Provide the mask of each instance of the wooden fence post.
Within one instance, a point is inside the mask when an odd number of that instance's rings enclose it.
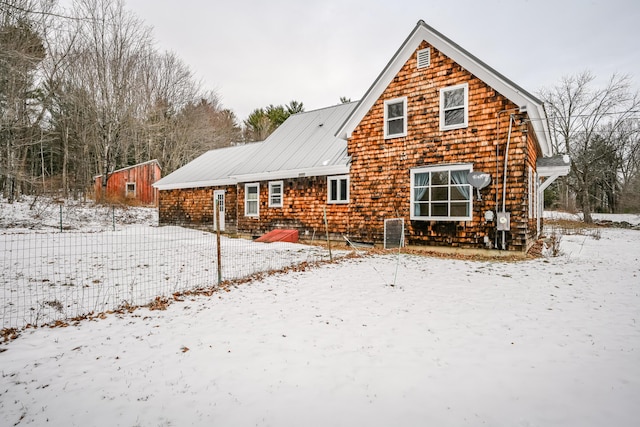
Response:
[[[330,262],[332,262],[333,261],[332,256],[331,245],[329,237],[328,228],[328,223],[326,211],[326,206],[323,207],[324,219],[325,227],[327,244],[329,252]]]

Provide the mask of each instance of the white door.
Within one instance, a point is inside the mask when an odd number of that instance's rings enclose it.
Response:
[[[216,221],[218,220],[215,218],[219,216],[220,231],[225,231],[225,190],[215,190],[214,193],[214,230],[216,227]],[[217,204],[217,209],[215,208]]]

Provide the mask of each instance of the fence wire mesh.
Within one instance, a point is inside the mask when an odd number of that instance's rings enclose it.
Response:
[[[8,204],[0,199],[0,287],[1,328],[20,328],[30,325],[37,326],[132,306],[146,305],[158,297],[168,297],[176,293],[216,287],[219,277],[224,281],[239,279],[261,272],[277,270],[302,263],[329,260],[329,252],[320,245],[279,242],[263,243],[222,235],[220,239],[220,276],[218,270],[216,232],[176,225],[159,226],[155,208],[114,207],[68,202],[57,205],[48,201]]]

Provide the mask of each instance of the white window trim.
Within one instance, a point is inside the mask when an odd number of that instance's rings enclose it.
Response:
[[[533,178],[533,170],[531,166],[528,166],[528,215],[530,220],[536,218],[534,208],[535,205],[534,200],[534,193],[533,189],[534,185]]]
[[[466,83],[461,84],[440,89],[440,103],[439,107],[440,121],[440,130],[448,130],[464,128],[468,127],[468,114],[469,110],[468,93],[468,84]],[[459,89],[464,88],[464,119],[463,123],[456,124],[445,126],[444,94],[447,92]]]
[[[537,171],[534,174],[534,192],[536,196],[535,200],[534,209],[534,215],[536,219],[540,219],[540,212],[543,212],[544,208],[543,204],[544,200],[544,196],[540,197],[540,190],[539,192],[540,180]],[[538,232],[541,232],[538,225]]]
[[[136,197],[137,193],[137,187],[135,182],[126,182],[125,185],[125,197]],[[133,185],[133,191],[128,191],[128,187],[131,185]]]
[[[282,208],[283,206],[283,194],[284,192],[283,181],[270,181],[269,183],[268,206],[272,208]],[[279,185],[280,189],[280,194],[279,192],[280,199],[280,203],[273,203],[272,201],[273,191],[273,187],[274,187]]]
[[[429,172],[454,171],[463,170],[473,171],[473,164],[469,163],[464,164],[452,164],[435,166],[431,166],[415,168],[410,170],[411,175],[410,180],[410,219],[420,221],[471,221],[473,218],[473,204],[474,198],[473,191],[473,187],[469,184],[469,216],[449,216],[445,217],[441,216],[419,216],[415,215],[414,205],[415,193],[414,189],[415,175],[420,173]]]
[[[259,183],[246,183],[245,186],[245,198],[244,196],[245,202],[244,209],[246,217],[259,217],[260,203],[260,187]],[[251,187],[257,187],[257,200],[248,200],[248,193],[249,195],[248,189]],[[256,202],[256,213],[248,213],[247,207],[249,202]]]
[[[403,137],[407,135],[407,124],[408,120],[407,103],[407,97],[402,97],[384,101],[384,138],[389,139]],[[402,103],[403,105],[403,111],[404,115],[402,116],[403,120],[403,132],[395,134],[389,135],[388,130],[388,105]]]
[[[349,192],[350,194],[350,180],[349,175],[341,175],[337,176],[331,176],[327,177],[327,204],[348,204],[350,199]],[[346,179],[346,200],[340,200],[340,197],[336,200],[331,200],[331,182],[336,180],[338,184],[336,187],[339,194],[336,196],[341,196],[340,191],[341,187],[339,182]]]

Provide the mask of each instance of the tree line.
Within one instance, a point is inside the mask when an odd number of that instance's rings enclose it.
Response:
[[[260,110],[266,119],[256,120],[257,113],[248,118],[243,129],[232,110],[223,107],[216,93],[204,90],[187,65],[174,53],[162,52],[155,48],[150,28],[125,7],[123,0],[74,0],[69,10],[63,10],[50,0],[0,0],[0,193],[9,201],[23,193],[58,192],[64,196],[80,194],[89,188],[94,176],[108,176],[116,169],[157,158],[166,175],[206,151],[236,143],[262,139],[290,114],[304,110],[302,104],[294,101],[288,106],[272,106]]]
[[[555,153],[569,154],[571,161],[571,167],[569,176],[560,180],[546,193],[546,197],[558,207],[572,211],[581,210],[585,222],[592,222],[592,212],[617,213],[640,212],[640,97],[637,91],[632,90],[631,76],[613,74],[603,86],[596,86],[596,77],[587,71],[575,75],[562,78],[556,86],[541,91],[542,98],[545,102]]]
[[[166,175],[206,151],[232,144],[263,140],[291,115],[304,111],[303,103],[297,101],[255,109],[241,125],[232,110],[223,107],[215,92],[203,89],[187,65],[175,53],[156,50],[150,28],[125,7],[123,0],[73,0],[70,10],[62,10],[54,0],[0,0],[0,193],[9,201],[23,193],[56,192],[64,196],[84,194],[95,175],[107,176],[116,169],[154,159],[159,161]],[[572,158],[570,175],[548,190],[547,199],[559,208],[581,210],[589,222],[591,212],[640,211],[640,100],[637,92],[633,92],[630,76],[613,75],[605,87],[596,87],[594,77],[589,71],[563,78],[555,87],[539,91],[546,107],[555,154],[566,153]]]

